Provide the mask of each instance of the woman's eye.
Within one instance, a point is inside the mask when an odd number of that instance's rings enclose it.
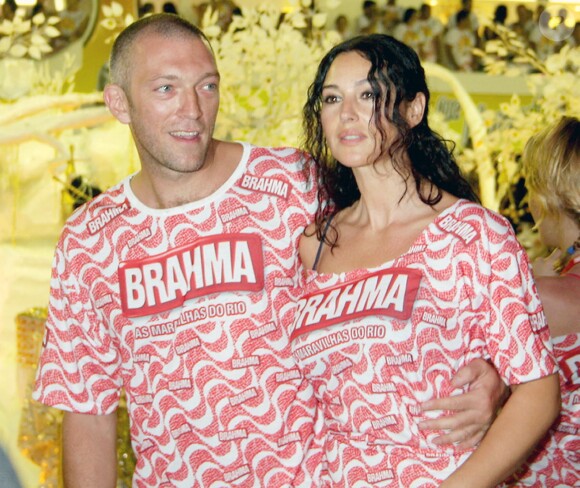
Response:
[[[328,104],[336,103],[336,102],[338,99],[338,97],[334,95],[329,95],[324,97],[323,98],[323,103]]]
[[[365,99],[373,99],[375,98],[375,94],[371,91],[367,91],[362,94],[362,98]]]

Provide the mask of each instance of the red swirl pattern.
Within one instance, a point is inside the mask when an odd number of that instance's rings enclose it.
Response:
[[[560,383],[562,402],[560,415],[544,438],[538,445],[534,452],[518,472],[510,486],[527,487],[559,488],[566,487],[580,487],[580,334],[571,334],[552,338],[554,352],[560,367]]]
[[[70,216],[55,253],[45,343],[37,376],[35,399],[64,410],[94,414],[108,414],[116,409],[123,388],[131,421],[131,435],[138,462],[132,483],[137,487],[200,486],[237,487],[311,485],[311,471],[318,469],[315,448],[308,459],[306,453],[314,438],[313,427],[316,407],[310,385],[302,380],[290,352],[288,330],[294,315],[297,276],[296,245],[303,228],[311,221],[317,202],[313,175],[309,173],[308,156],[292,148],[260,148],[244,144],[244,156],[234,175],[209,198],[174,209],[156,210],[145,208],[132,193],[128,179],[104,193]],[[186,299],[182,306],[165,311],[162,306],[194,285],[249,280],[261,272],[264,288],[258,291],[221,291]],[[247,244],[241,240],[202,249],[194,245],[201,239],[243,234],[258,235],[261,247],[244,252]],[[134,305],[131,318],[122,313],[121,301]],[[156,313],[143,315],[136,304],[144,302]],[[133,267],[124,271],[120,264],[130,262]],[[119,274],[123,272],[126,283],[120,285]],[[263,262],[263,269],[255,269],[256,262]],[[263,261],[253,259],[259,250]]]
[[[326,421],[324,486],[341,487],[369,486],[408,487],[436,487],[463,463],[470,453],[436,446],[432,442],[434,434],[418,430],[417,423],[423,418],[419,406],[423,401],[456,393],[450,382],[456,371],[473,358],[482,357],[491,360],[507,383],[521,383],[553,373],[557,370],[542,309],[525,253],[518,243],[508,222],[502,217],[475,204],[459,200],[425,229],[409,251],[397,259],[373,270],[362,269],[340,274],[321,274],[311,271],[305,272],[306,295],[299,301],[299,328],[325,319],[333,325],[293,335],[292,347],[294,356],[306,378],[312,383]],[[372,282],[374,287],[366,286],[370,277],[389,272],[404,276],[396,270],[420,270],[421,281],[417,292],[407,289],[406,280],[387,279]],[[390,307],[403,311],[408,297],[413,299],[411,316],[405,319],[389,312]],[[334,317],[340,312],[345,319],[338,324]],[[341,290],[341,294],[324,292],[332,289]]]

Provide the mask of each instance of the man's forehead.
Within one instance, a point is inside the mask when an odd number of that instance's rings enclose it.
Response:
[[[168,29],[153,25],[151,25],[144,28],[135,38],[135,40],[146,38],[152,38],[170,40],[178,40],[182,41],[187,40],[204,42],[203,41],[202,37],[198,35],[194,32],[183,29]]]

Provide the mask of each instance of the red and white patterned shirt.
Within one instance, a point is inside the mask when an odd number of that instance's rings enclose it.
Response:
[[[44,403],[68,411],[101,415],[115,411],[123,388],[131,421],[131,436],[137,462],[132,485],[139,487],[192,486],[251,487],[312,486],[311,471],[317,469],[316,449],[311,449],[312,459],[304,457],[314,441],[313,426],[316,406],[311,387],[302,379],[290,352],[288,329],[294,317],[298,274],[296,262],[297,242],[304,228],[312,219],[317,204],[315,183],[308,155],[292,148],[260,148],[245,144],[242,160],[227,182],[209,197],[174,209],[153,209],[145,207],[132,193],[129,177],[72,214],[57,246],[52,273],[48,320],[34,398]]]
[[[427,400],[459,393],[451,386],[451,380],[459,368],[478,357],[491,360],[505,381],[510,384],[525,382],[555,373],[557,369],[543,312],[525,252],[518,243],[509,223],[502,217],[476,204],[461,200],[442,213],[424,230],[411,248],[399,258],[373,269],[360,269],[338,274],[322,274],[305,270],[305,294],[300,300],[291,339],[294,357],[306,378],[312,383],[323,413],[326,428],[324,486],[341,487],[367,486],[410,487],[437,487],[467,459],[471,452],[432,444],[436,433],[420,431],[417,425],[424,418],[419,405]]]
[[[518,472],[510,486],[521,487],[561,488],[566,487],[580,487],[580,334],[569,334],[552,338],[554,352],[560,367],[560,385],[562,401],[562,407],[558,418],[544,438],[536,447],[534,452]]]

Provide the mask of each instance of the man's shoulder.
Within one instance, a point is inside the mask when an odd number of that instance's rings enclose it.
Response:
[[[128,178],[125,179],[104,191],[74,210],[72,214],[67,219],[65,223],[64,232],[72,228],[78,228],[79,225],[88,229],[89,223],[103,215],[117,214],[129,209],[130,205],[128,196],[125,190],[125,184]]]
[[[245,171],[240,183],[244,188],[258,190],[262,188],[279,188],[281,194],[302,198],[306,195],[308,200],[314,200],[316,191],[316,169],[312,158],[310,154],[296,147],[286,146],[271,147],[267,146],[251,146],[247,159]]]
[[[252,154],[261,155],[270,155],[276,158],[285,159],[283,160],[292,159],[299,159],[310,158],[310,155],[305,151],[297,147],[281,145],[277,146],[268,146],[250,145]]]
[[[308,173],[312,164],[312,158],[310,154],[298,148],[289,146],[251,146],[248,155],[248,168],[249,172],[278,171],[289,173],[293,173],[306,171]]]
[[[454,27],[449,27],[445,35],[446,40],[453,40],[457,38],[460,34],[460,32],[458,28]]]

